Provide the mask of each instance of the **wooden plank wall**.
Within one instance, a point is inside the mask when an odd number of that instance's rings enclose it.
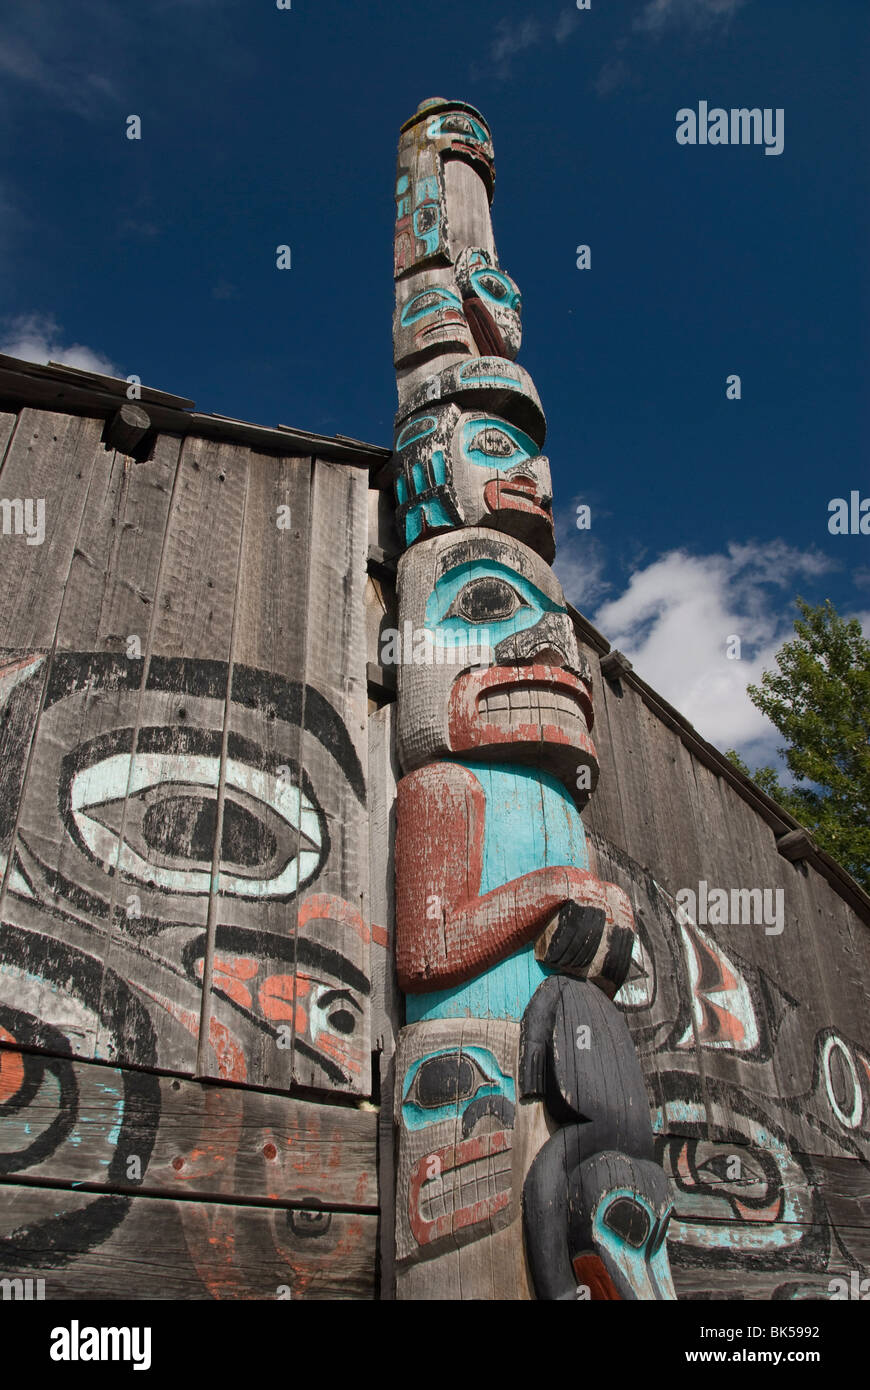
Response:
[[[44,1276],[47,1297],[373,1297],[377,1230],[376,1113],[361,1107],[371,1092],[371,995],[364,596],[367,541],[367,470],[308,457],[272,457],[235,443],[160,435],[149,460],[141,463],[102,444],[103,420],[27,409],[0,417],[0,501],[7,499],[0,542],[0,1219],[0,1273]],[[14,500],[44,502],[44,536],[16,534]]]
[[[624,886],[633,901],[639,936],[631,977],[617,999],[625,1011],[643,1065],[656,1127],[658,1156],[671,1177],[675,1207],[669,1246],[676,1290],[681,1298],[829,1298],[832,1277],[870,1274],[870,1028],[870,928],[811,866],[779,855],[772,830],[730,784],[697,759],[627,683],[597,675],[595,741],[602,767],[599,787],[584,816],[600,876]],[[700,881],[728,892],[728,923],[700,919]],[[734,890],[771,889],[766,922],[730,903]],[[676,895],[689,887],[697,896],[691,923],[677,911]],[[595,651],[585,648],[594,672],[599,670]]]

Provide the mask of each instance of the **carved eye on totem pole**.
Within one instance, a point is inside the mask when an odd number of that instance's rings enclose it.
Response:
[[[498,268],[495,258],[484,248],[468,247],[458,257],[455,270],[456,281],[463,298],[465,313],[480,353],[511,359],[515,358],[520,348],[522,335],[521,316],[522,302],[520,292],[514,281]]]
[[[397,505],[397,523],[406,546],[431,533],[466,526],[486,525],[515,536],[550,560],[554,553],[551,484],[549,462],[529,435],[509,421],[487,411],[465,410],[453,402],[443,402],[401,420],[395,436],[393,464]]]
[[[594,779],[598,764],[590,736],[593,719],[589,671],[580,653],[559,582],[539,555],[522,544],[477,528],[421,541],[403,556],[399,567],[399,629],[408,635],[425,630],[431,636],[408,656],[408,641],[398,672],[398,733],[400,758],[405,771],[446,755],[474,753],[488,758],[529,763],[562,779],[574,791],[579,765],[590,767]]]
[[[466,103],[434,98],[421,103],[415,113],[401,128],[404,141],[410,132],[418,146],[429,145],[444,161],[458,160],[473,166],[485,185],[489,201],[491,201],[494,179],[494,152],[490,130],[484,118],[477,109]]]
[[[474,340],[452,275],[446,271],[431,271],[428,278],[431,282],[422,288],[415,288],[398,303],[394,316],[394,362],[396,367],[406,367],[429,356],[446,352],[465,353],[474,351]]]
[[[444,152],[472,163],[479,163],[491,171],[494,157],[490,133],[482,116],[471,107],[461,109],[455,108],[432,117],[426,127],[427,138],[437,143]]]
[[[588,1286],[592,1299],[633,1299],[658,1300],[675,1298],[665,1242],[672,1209],[665,1175],[656,1164],[612,1152],[598,1154],[581,1165],[576,1178],[576,1194],[569,1206],[569,1248],[577,1284]]]

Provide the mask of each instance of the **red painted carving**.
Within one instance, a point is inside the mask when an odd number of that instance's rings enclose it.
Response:
[[[497,1153],[509,1150],[511,1146],[511,1134],[505,1130],[492,1133],[462,1141],[421,1157],[411,1170],[409,1186],[409,1222],[418,1245],[425,1246],[444,1236],[491,1219],[496,1213],[509,1206],[511,1199],[510,1188],[480,1199],[467,1206],[448,1211],[431,1221],[425,1220],[420,1211],[420,1200],[426,1181],[441,1181],[443,1174],[490,1158]],[[437,1160],[436,1170],[437,1178],[431,1177],[433,1160]],[[453,1189],[455,1194],[461,1190],[460,1183],[456,1182]]]
[[[589,1289],[590,1301],[621,1301],[621,1297],[600,1257],[591,1253],[576,1256],[573,1261],[573,1269],[579,1285]]]
[[[590,872],[571,866],[546,866],[480,896],[486,806],[484,792],[472,772],[458,764],[439,762],[414,771],[399,782],[397,798],[396,879],[397,968],[400,987],[407,992],[422,992],[461,984],[536,938],[568,903],[605,911],[606,931],[614,925],[633,930],[633,916],[627,895],[615,885],[603,882]]]
[[[460,752],[510,745],[517,754],[519,745],[549,745],[564,748],[571,769],[583,763],[597,769],[597,755],[589,732],[594,720],[590,691],[587,684],[561,666],[536,664],[521,667],[501,665],[470,671],[456,680],[450,694],[448,729],[451,751]],[[530,688],[540,688],[565,696],[576,703],[579,719],[563,715],[557,721],[555,711],[550,722],[538,722],[535,716],[540,712],[529,709],[530,722],[520,724],[512,721],[508,726],[485,721],[479,703],[483,697]]]
[[[496,515],[501,511],[518,511],[533,515],[544,517],[552,527],[552,516],[548,498],[541,496],[537,483],[533,479],[512,476],[504,479],[493,479],[485,485],[483,494],[485,503],[490,512]]]

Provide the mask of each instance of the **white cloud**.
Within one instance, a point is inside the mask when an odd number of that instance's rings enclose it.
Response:
[[[584,547],[561,548],[554,565],[555,572],[562,586],[567,601],[587,616],[611,586],[602,579],[607,559],[599,544],[590,538]]]
[[[634,17],[627,33],[615,43],[619,53],[626,48],[632,36],[640,33],[659,35],[682,28],[708,34],[715,31],[717,26],[725,27],[748,0],[647,0]],[[628,64],[622,57],[616,56],[605,61],[591,85],[591,89],[601,98],[607,98],[634,80]]]
[[[630,73],[628,66],[622,58],[609,59],[604,63],[592,85],[596,94],[602,97],[608,96],[625,85],[629,81]]]
[[[503,64],[516,54],[537,43],[540,38],[540,28],[535,20],[527,18],[518,24],[512,21],[503,19],[498,22],[496,37],[491,46],[491,57],[496,64]]]
[[[763,544],[731,545],[726,553],[698,556],[679,550],[669,552],[633,574],[623,595],[602,603],[591,619],[614,646],[629,656],[639,676],[679,710],[707,740],[722,749],[736,747],[752,766],[775,759],[783,738],[751,702],[745,690],[749,683],[758,683],[764,669],[775,669],[774,654],[792,635],[797,612],[791,600],[801,578],[812,579],[835,566],[818,552],[800,551],[779,540]],[[741,660],[726,657],[727,638],[740,637]]]
[[[76,0],[76,5],[60,5],[57,0],[26,0],[0,8],[0,76],[6,79],[0,87],[0,104],[9,105],[28,89],[39,98],[41,106],[67,111],[88,120],[105,120],[112,108],[119,123],[129,110],[121,105],[130,86],[131,74],[137,72],[143,40],[142,25],[156,22],[161,34],[189,47],[192,23],[197,26],[196,40],[201,55],[203,45],[235,62],[239,53],[226,43],[220,19],[229,8],[229,0],[150,0],[148,17],[138,12],[144,7],[107,0]],[[201,13],[208,17],[200,23]]]
[[[21,315],[5,321],[3,337],[0,343],[0,353],[32,362],[46,363],[50,360],[78,368],[117,377],[122,375],[119,369],[105,356],[80,343],[65,343],[60,325],[52,316],[34,313]]]
[[[742,7],[746,0],[649,0],[634,21],[633,28],[640,30],[658,32],[668,27],[682,24],[698,28],[707,27],[719,21],[727,21]]]
[[[555,525],[557,553],[553,568],[562,586],[567,601],[589,618],[593,608],[611,587],[603,578],[607,557],[605,549],[590,530],[578,531],[576,525],[576,498],[570,505],[555,512]]]
[[[0,34],[0,73],[6,78],[35,90],[41,97],[81,116],[92,118],[104,110],[107,102],[117,102],[119,95],[115,83],[105,74],[93,71],[93,51],[90,45],[82,45],[83,51],[77,54],[66,53],[59,43],[50,19],[43,15],[41,24],[37,15],[19,16],[14,17],[20,31]]]
[[[579,16],[576,9],[568,9],[561,12],[554,28],[554,36],[559,43],[562,43],[574,30],[578,22]]]
[[[554,24],[543,25],[536,19],[528,17],[519,22],[503,18],[497,22],[495,38],[490,47],[490,60],[497,77],[504,79],[511,75],[512,59],[518,54],[536,45],[548,42],[551,38],[561,45],[576,29],[579,16],[577,10],[561,10]]]

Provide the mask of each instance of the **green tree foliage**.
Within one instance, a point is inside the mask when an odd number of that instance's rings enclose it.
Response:
[[[776,770],[768,766],[752,772],[732,749],[725,756],[809,830],[818,845],[841,863],[865,889],[870,892],[870,643],[863,637],[858,620],[842,620],[829,600],[815,608],[797,597],[800,617],[794,621],[796,638],[785,643],[776,654],[777,672],[764,671],[759,686],[747,686],[749,696],[785,738],[788,745],[781,750],[797,785],[789,789],[781,787]]]

